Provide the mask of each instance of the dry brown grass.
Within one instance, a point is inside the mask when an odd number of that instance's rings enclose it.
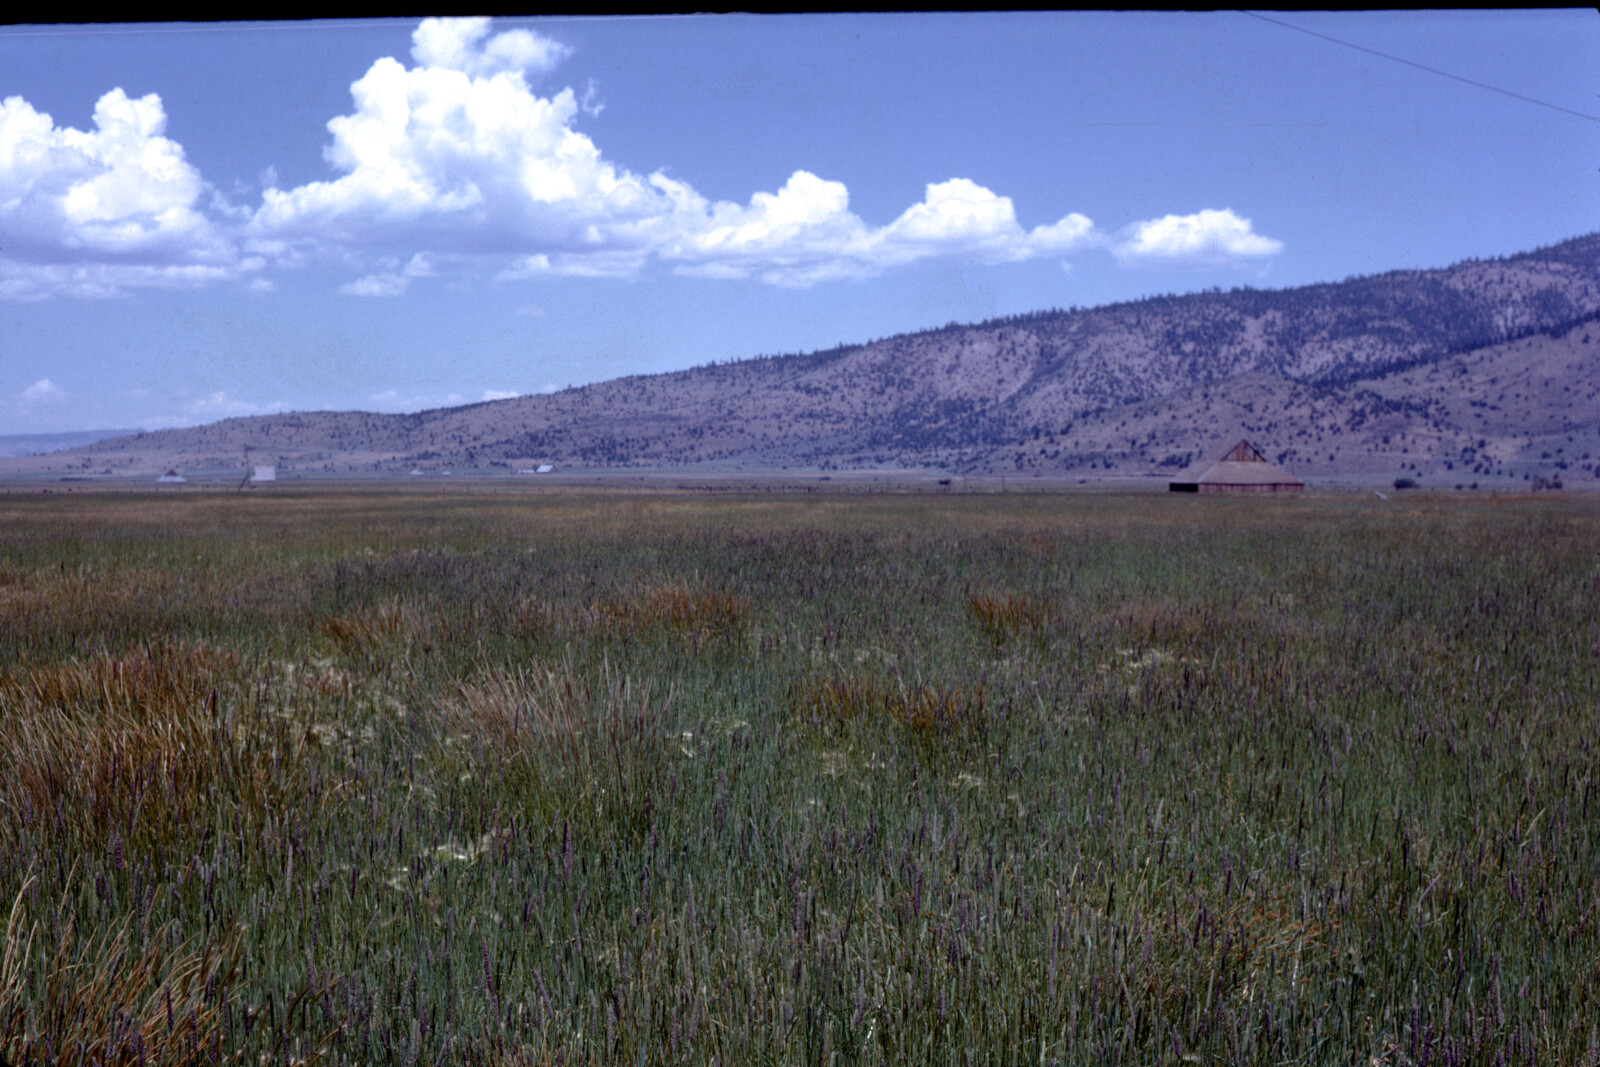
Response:
[[[552,667],[490,668],[477,681],[460,685],[456,694],[436,703],[432,715],[449,743],[474,766],[494,762],[502,779],[528,783],[536,796],[566,817],[574,813],[574,802],[602,835],[630,836],[647,830],[651,819],[651,786],[679,736],[670,721],[674,692],[634,680],[603,663],[597,679],[589,680],[564,661]],[[478,848],[494,843],[493,828]]]
[[[630,595],[597,602],[592,611],[600,629],[633,635],[660,629],[699,638],[731,635],[750,614],[750,605],[742,598],[678,580],[642,589]]]
[[[428,633],[432,628],[425,612],[417,605],[397,600],[389,600],[374,606],[359,608],[323,619],[319,625],[320,632],[347,654],[392,645],[409,643]]]
[[[800,684],[795,700],[810,722],[830,732],[885,719],[908,731],[915,738],[926,741],[979,737],[986,731],[986,702],[982,688],[951,687],[894,683],[863,676],[810,677]]]
[[[168,835],[211,818],[211,785],[222,776],[241,771],[239,749],[223,739],[222,703],[237,686],[240,663],[236,655],[196,641],[155,646],[117,656],[99,654],[85,659],[23,667],[0,677],[0,709],[4,709],[7,743],[0,755],[0,799],[22,818],[75,827],[98,839],[114,827],[134,838],[152,830]]]
[[[507,621],[511,631],[520,635],[536,637],[568,628],[575,612],[566,605],[552,602],[539,597],[521,596],[510,604]]]
[[[464,734],[503,754],[514,754],[525,744],[536,744],[573,759],[581,756],[586,746],[586,723],[591,697],[588,685],[567,666],[549,668],[536,665],[517,669],[492,668],[478,682],[462,683],[456,696],[439,704],[437,717],[446,730]]]
[[[237,974],[233,941],[189,939],[170,947],[170,929],[154,931],[141,949],[134,949],[127,919],[110,931],[80,932],[69,916],[41,966],[27,966],[40,930],[36,922],[23,929],[24,884],[11,909],[0,957],[0,1061],[69,1067],[86,1064],[134,1067],[218,1062],[224,1034],[227,990]]]
[[[201,699],[226,680],[231,680],[240,666],[235,654],[197,641],[154,645],[119,656],[100,654],[86,659],[27,666],[0,678],[0,698],[23,708],[49,708],[89,717],[134,715]]]
[[[537,763],[547,771],[591,773],[602,766],[608,774],[620,771],[619,763],[660,745],[666,734],[674,693],[660,692],[648,681],[641,684],[603,664],[599,679],[591,682],[565,662],[552,666],[532,665],[516,668],[491,667],[475,681],[461,684],[455,694],[435,705],[434,721],[449,736],[462,738],[503,758]]]
[[[1207,631],[1219,625],[1220,620],[1206,608],[1171,599],[1155,600],[1135,597],[1123,603],[1109,613],[1106,620],[1121,640],[1138,643],[1187,647],[1199,640]]]
[[[987,634],[997,639],[1034,631],[1046,625],[1053,617],[1051,605],[1036,597],[1004,593],[986,592],[969,596],[967,603],[967,612]]]
[[[47,595],[34,576],[9,568],[2,568],[0,572],[0,610],[9,613],[22,613],[36,611],[47,602]]]

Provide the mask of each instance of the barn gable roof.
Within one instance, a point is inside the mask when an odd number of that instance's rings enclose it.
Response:
[[[1304,483],[1268,460],[1245,438],[1212,450],[1171,482],[1170,487],[1176,490],[1192,490],[1204,486],[1216,486],[1304,488]]]

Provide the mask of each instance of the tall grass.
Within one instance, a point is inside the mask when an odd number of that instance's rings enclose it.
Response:
[[[0,497],[0,891],[9,907],[0,967],[0,1057],[23,1063],[1600,1063],[1600,508],[1583,499],[1210,501],[1118,496],[699,498],[667,494],[292,492],[272,497]]]

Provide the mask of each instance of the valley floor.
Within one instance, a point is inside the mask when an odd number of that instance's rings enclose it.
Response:
[[[1600,993],[1600,499],[1588,494],[1314,492],[1278,498],[1179,498],[1158,490],[986,491],[769,492],[731,481],[718,490],[462,481],[284,483],[252,492],[11,482],[0,500],[0,891],[10,909],[0,961],[0,1054],[9,1063],[1063,1063],[1592,1063]]]

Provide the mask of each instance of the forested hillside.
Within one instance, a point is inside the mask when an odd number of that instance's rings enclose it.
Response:
[[[737,469],[892,467],[961,471],[1124,472],[1171,468],[1218,437],[1249,430],[1266,449],[1318,476],[1394,470],[1435,474],[1456,470],[1464,440],[1473,442],[1475,474],[1527,479],[1558,462],[1546,437],[1568,435],[1579,453],[1600,454],[1592,403],[1597,376],[1587,340],[1600,309],[1600,233],[1519,255],[1282,290],[1235,288],[949,326],[821,352],[761,357],[660,375],[629,377],[555,393],[406,415],[311,413],[231,420],[194,429],[142,434],[26,462],[32,468],[114,473],[165,464],[235,466],[246,447],[277,458],[285,470],[407,470],[421,467],[508,468],[537,461],[579,467],[710,466]],[[1476,369],[1441,378],[1437,370],[1454,360]],[[1554,409],[1571,416],[1557,428],[1544,415]],[[1258,403],[1277,417],[1255,418]]]

